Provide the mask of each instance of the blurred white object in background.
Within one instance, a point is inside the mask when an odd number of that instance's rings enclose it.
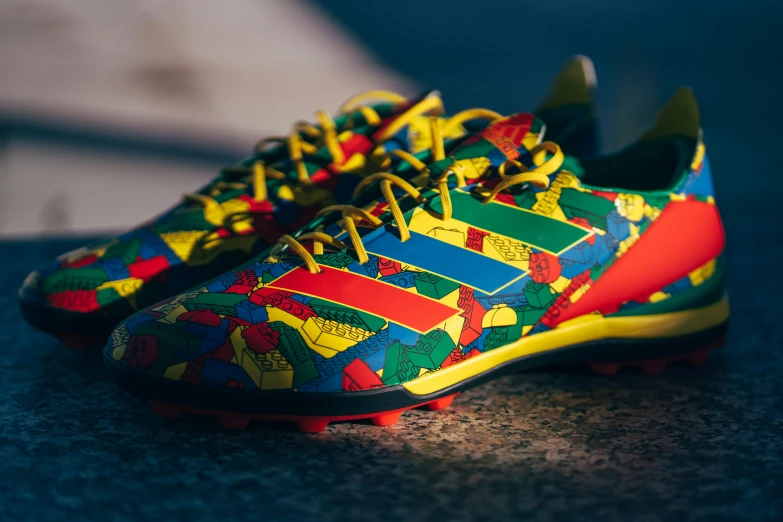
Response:
[[[119,147],[91,149],[89,141],[76,148],[40,139],[49,127],[71,129],[140,142],[161,140],[188,147],[244,154],[260,136],[285,134],[294,120],[309,119],[315,109],[335,110],[349,96],[365,89],[382,88],[411,93],[411,83],[384,69],[315,7],[300,0],[234,0],[228,3],[205,0],[6,0],[0,3],[0,132],[6,133],[0,159],[0,235],[95,231],[128,226],[147,218],[174,202],[183,191],[193,190],[215,174],[215,160],[155,160]],[[27,122],[35,123],[34,139],[18,129],[30,127]]]

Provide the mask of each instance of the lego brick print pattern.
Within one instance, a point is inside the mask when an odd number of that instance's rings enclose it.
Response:
[[[469,193],[481,188],[477,185],[452,190],[453,217],[441,220],[438,197],[404,214],[413,238],[401,243],[391,224],[375,229],[359,224],[370,261],[360,264],[351,250],[313,255],[323,272],[312,275],[295,255],[272,262],[259,262],[213,280],[203,288],[178,296],[132,317],[121,325],[106,348],[116,360],[129,367],[159,377],[214,386],[306,392],[352,392],[400,384],[460,363],[474,356],[556,327],[559,312],[578,300],[656,219],[669,201],[691,198],[715,204],[708,190],[693,190],[702,183],[704,150],[701,144],[681,191],[647,198],[637,194],[593,190],[582,185],[574,174],[564,170],[552,174],[549,188],[515,187],[483,206]],[[661,301],[710,279],[715,272],[714,261],[645,300],[622,306],[628,307]],[[486,140],[474,141],[446,161],[469,162],[471,166],[500,162],[494,155],[501,147],[485,148]],[[521,145],[530,135],[516,142],[523,160],[526,150]],[[544,226],[548,234],[529,235]],[[375,202],[369,209],[383,208],[382,202]]]
[[[324,145],[316,155],[304,155],[303,164],[312,184],[305,190],[296,184],[297,171],[284,145],[259,154],[223,171],[216,179],[199,191],[200,200],[185,200],[160,216],[116,238],[65,254],[55,262],[41,268],[28,277],[21,290],[24,300],[53,308],[86,314],[95,313],[121,319],[136,311],[194,286],[245,263],[277,241],[281,235],[294,231],[310,221],[318,210],[329,204],[347,202],[362,176],[378,170],[366,160],[366,155],[377,146],[372,137],[410,105],[404,104],[395,107],[387,104],[373,107],[382,118],[380,125],[361,125],[361,114],[337,117],[338,130],[348,125],[352,128],[339,132],[338,139],[345,158],[341,164],[334,163]],[[431,146],[427,116],[418,116],[385,143],[383,150],[401,149],[416,152]],[[272,168],[287,175],[285,180],[267,178],[267,198],[256,198],[252,181],[252,168],[256,160],[262,160]]]

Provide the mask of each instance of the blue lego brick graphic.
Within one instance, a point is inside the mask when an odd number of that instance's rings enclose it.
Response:
[[[124,279],[130,277],[130,273],[123,260],[118,257],[111,257],[113,258],[103,259],[100,264],[102,269],[106,272],[110,280],[115,280]]]
[[[678,192],[685,194],[692,194],[698,196],[709,196],[714,195],[714,191],[710,163],[706,154],[705,154],[701,171],[697,174],[692,172],[686,178],[677,189]]]
[[[302,295],[298,294],[294,294],[291,298],[306,305],[313,299],[311,296]]]
[[[366,264],[361,264],[357,261],[350,264],[347,267],[350,271],[356,273],[360,274],[365,275],[374,279],[376,278],[379,272],[379,265],[377,256],[371,255],[369,260]]]
[[[462,353],[466,354],[472,350],[476,349],[483,352],[485,347],[485,341],[488,336],[491,332],[491,328],[485,328],[482,333],[478,338],[462,349]]]
[[[567,250],[560,255],[561,262],[563,260],[567,260],[577,264],[591,266],[594,262],[594,255],[592,249],[592,245],[586,240],[579,243],[572,248]]]
[[[616,252],[620,242],[614,237],[608,234],[603,236],[596,236],[595,241],[596,242],[593,249],[595,256],[595,262],[599,265],[605,264],[614,254]]]
[[[542,323],[539,323],[533,327],[528,334],[529,335],[533,335],[539,333],[545,332],[550,330],[552,329],[548,326]]]
[[[136,327],[141,324],[155,320],[155,316],[150,314],[135,314],[123,321],[123,324],[128,327],[129,335],[133,335]]]
[[[620,241],[624,240],[630,236],[630,221],[626,218],[622,216],[615,210],[607,215],[607,232]]]
[[[256,385],[243,369],[239,366],[234,364],[224,362],[217,359],[208,358],[204,361],[204,365],[201,374],[201,380],[203,384],[210,385],[224,386],[231,381],[237,383],[241,382],[244,389],[257,389]]]
[[[692,284],[689,278],[685,277],[663,288],[663,291],[669,294],[676,294],[688,290],[692,288]]]
[[[208,326],[196,323],[187,323],[184,327],[184,331],[192,333],[199,336],[201,340],[200,350],[195,356],[211,351],[220,346],[226,341],[226,334],[229,321],[226,319],[222,319],[220,325],[217,327]]]
[[[396,340],[390,338],[389,330],[385,329],[329,359],[323,357],[317,353],[313,353],[313,359],[319,374],[319,378],[298,387],[298,392],[328,392],[341,390],[342,382],[342,370],[356,358],[362,358],[374,372],[378,370],[384,365],[386,348]]]
[[[404,271],[399,273],[386,276],[380,278],[380,281],[383,281],[387,283],[393,284],[402,288],[410,288],[415,286],[414,280],[419,273],[411,271]]]
[[[474,295],[476,300],[485,310],[489,310],[494,306],[501,304],[505,304],[510,307],[526,306],[528,302],[527,298],[522,291],[525,285],[531,280],[528,276],[513,284],[514,288],[503,289],[503,293],[490,296],[477,292]]]
[[[266,307],[258,305],[248,300],[244,300],[236,305],[237,316],[245,321],[254,324],[260,323],[268,320],[268,315]]]
[[[206,285],[207,290],[211,292],[222,292],[229,288],[236,282],[237,278],[234,272],[227,272],[219,277],[219,278],[212,281]]]
[[[132,232],[132,235],[142,240],[142,244],[138,255],[143,259],[147,259],[161,255],[165,256],[172,266],[183,262],[180,259],[168,246],[163,240],[152,231],[145,228]]]
[[[415,345],[419,340],[420,334],[412,330],[390,322],[388,327],[386,330],[390,339],[394,340],[398,340],[405,345]]]

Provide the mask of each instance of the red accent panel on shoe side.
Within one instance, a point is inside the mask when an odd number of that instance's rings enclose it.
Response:
[[[679,279],[718,256],[725,246],[725,235],[719,214],[715,205],[694,200],[669,202],[657,220],[653,222],[636,243],[605,272],[578,301],[562,311],[552,326],[591,312],[613,313],[623,302],[646,297]]]

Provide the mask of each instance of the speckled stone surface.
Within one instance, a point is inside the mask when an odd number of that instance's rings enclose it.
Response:
[[[0,243],[5,265],[1,273],[0,360],[0,520],[121,520],[142,518],[199,520],[234,519],[255,520],[632,520],[636,521],[765,519],[781,520],[783,503],[783,335],[777,310],[763,305],[767,297],[749,285],[731,285],[734,313],[728,343],[699,370],[679,365],[654,378],[628,372],[610,378],[595,376],[579,368],[557,368],[506,377],[463,394],[446,411],[408,411],[397,425],[381,429],[366,422],[331,425],[324,433],[305,436],[283,425],[252,424],[245,432],[223,431],[214,419],[188,418],[171,422],[153,414],[150,408],[116,389],[104,373],[98,350],[72,350],[26,326],[17,311],[15,291],[31,266],[81,243],[65,241]],[[770,269],[775,258],[752,260],[728,251],[733,282],[738,274]],[[781,296],[781,282],[772,280],[766,289]],[[744,235],[751,245],[761,230]]]

